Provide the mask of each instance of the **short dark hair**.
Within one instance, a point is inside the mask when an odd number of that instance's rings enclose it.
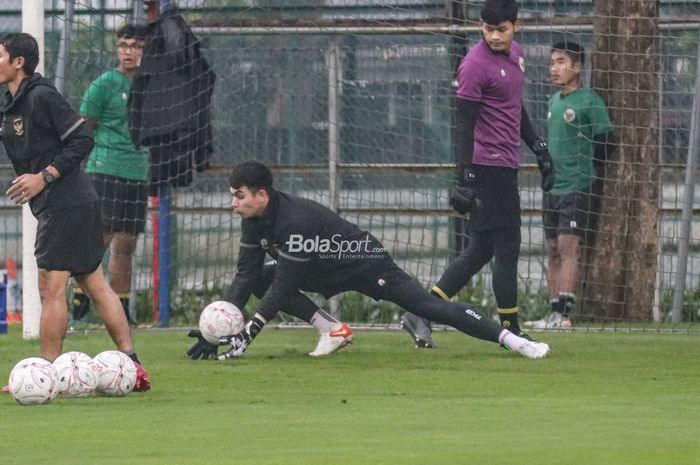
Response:
[[[246,161],[236,166],[233,170],[229,177],[229,185],[235,189],[245,186],[252,191],[263,189],[270,193],[273,189],[273,177],[269,168],[263,163],[255,161]]]
[[[0,43],[8,53],[11,61],[20,57],[24,57],[24,64],[22,70],[29,76],[33,75],[39,62],[39,47],[35,38],[29,34],[25,33],[14,33],[6,35],[0,39]]]
[[[515,0],[485,0],[481,10],[481,19],[486,23],[492,25],[496,25],[506,21],[515,22],[518,18],[518,6]]]
[[[129,23],[120,28],[117,32],[117,38],[132,38],[142,40],[144,40],[146,36],[146,26],[137,24],[131,24]]]
[[[561,41],[554,44],[552,48],[551,52],[558,51],[562,51],[566,53],[569,57],[573,63],[580,63],[582,67],[585,62],[585,51],[584,47],[579,44],[575,42],[567,41]]]

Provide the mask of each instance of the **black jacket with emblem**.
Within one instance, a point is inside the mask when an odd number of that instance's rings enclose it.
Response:
[[[189,185],[192,180],[192,167],[200,172],[208,169],[210,156],[214,149],[210,115],[211,103],[216,77],[200,49],[200,41],[194,34],[186,22],[179,14],[171,12],[148,25],[142,60],[134,78],[129,97],[128,114],[132,139],[137,146],[147,146],[151,148],[151,180],[154,185],[166,181],[176,187]],[[157,193],[152,185],[152,195]]]
[[[50,82],[39,74],[39,72],[23,80],[14,96],[7,92],[5,105],[0,109],[2,142],[17,176],[28,173],[37,174],[50,165],[54,166],[59,172],[61,176],[29,201],[32,213],[36,216],[49,209],[61,208],[95,202],[98,198],[91,181],[80,165],[93,148],[94,142],[81,116],[73,110],[65,99]]]
[[[299,290],[319,293],[329,297],[347,289],[349,284],[359,277],[377,273],[392,266],[394,262],[381,243],[369,233],[342,218],[331,210],[312,200],[273,190],[270,195],[270,201],[263,215],[256,218],[244,218],[241,223],[242,232],[237,272],[228,295],[232,302],[242,309],[252,293],[263,269],[266,253],[277,260],[274,280],[272,286],[281,300],[296,294]],[[284,303],[272,298],[273,304],[280,304],[274,311],[284,311]],[[269,299],[264,299],[261,305],[270,304]],[[348,249],[341,252],[340,247]]]

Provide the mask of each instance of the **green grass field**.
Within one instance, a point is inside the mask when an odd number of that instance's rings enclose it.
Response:
[[[313,330],[265,330],[243,359],[231,362],[191,361],[183,357],[189,342],[182,332],[137,332],[135,336],[141,358],[151,375],[153,391],[119,398],[58,399],[48,406],[20,407],[8,394],[0,397],[0,464],[187,464],[228,463],[237,465],[388,464],[534,464],[695,465],[700,463],[698,436],[700,429],[700,337],[693,335],[573,333],[537,335],[554,346],[550,359],[532,361],[455,332],[436,333],[437,350],[414,350],[404,332],[357,331],[354,345],[336,355],[316,360],[305,355],[317,342]],[[0,380],[6,380],[15,361],[38,353],[38,343],[23,341],[18,327],[12,327],[10,335],[0,336]],[[112,347],[105,332],[68,336],[64,348],[93,354]]]

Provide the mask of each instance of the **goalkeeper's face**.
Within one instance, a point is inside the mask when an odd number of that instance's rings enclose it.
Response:
[[[481,24],[481,28],[484,39],[492,51],[499,53],[509,53],[512,41],[513,41],[514,35],[520,28],[520,22],[517,20],[513,22],[509,21],[504,21],[498,24],[491,24],[485,23],[482,19]]]
[[[231,205],[235,212],[243,218],[252,218],[262,216],[269,202],[269,193],[264,189],[251,190],[246,186],[241,186],[238,188],[230,187],[230,191],[232,195],[232,201]]]

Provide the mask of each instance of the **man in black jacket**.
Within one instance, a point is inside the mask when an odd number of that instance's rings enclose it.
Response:
[[[0,84],[7,84],[6,104],[0,109],[2,141],[17,176],[6,193],[15,204],[28,204],[38,221],[35,254],[39,271],[39,290],[42,306],[40,325],[41,357],[53,362],[61,353],[68,319],[65,291],[68,280],[72,275],[93,300],[116,346],[134,360],[138,371],[135,391],[150,390],[150,381],[135,352],[127,321],[118,298],[105,281],[101,266],[103,250],[100,206],[96,192],[89,177],[80,166],[93,147],[93,141],[82,119],[50,83],[38,73],[34,72],[39,60],[39,51],[37,41],[29,34],[10,34],[0,39]]]
[[[217,358],[221,360],[240,357],[267,322],[280,310],[299,297],[302,291],[314,292],[329,297],[344,291],[355,290],[378,300],[387,300],[431,321],[449,325],[474,337],[503,344],[529,358],[544,358],[549,352],[549,345],[524,339],[510,332],[469,306],[440,299],[432,295],[396,265],[382,244],[370,234],[347,221],[319,203],[274,190],[271,171],[263,164],[258,162],[244,162],[235,168],[230,177],[230,191],[233,197],[232,207],[242,218],[241,252],[244,259],[239,261],[235,283],[237,294],[249,296],[262,270],[266,252],[278,259],[272,282],[262,298],[256,314],[248,323],[245,330],[235,336],[222,338],[222,344],[231,344],[231,349]]]

